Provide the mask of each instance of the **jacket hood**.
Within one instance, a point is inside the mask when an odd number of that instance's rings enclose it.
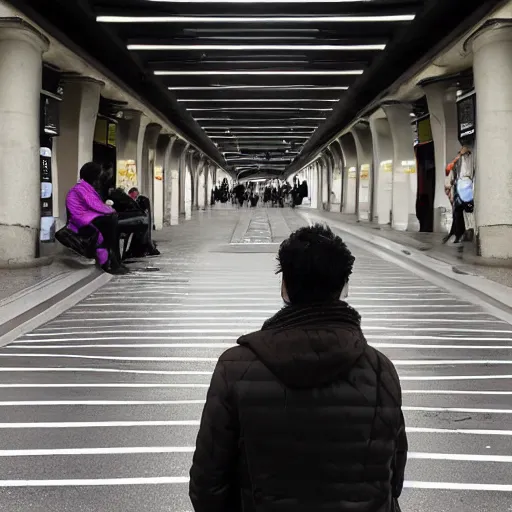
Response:
[[[339,379],[349,372],[356,362],[365,352],[367,344],[360,327],[360,315],[343,301],[330,304],[286,307],[265,323],[261,331],[240,338],[238,343],[252,350],[256,355],[275,376],[288,387],[308,389],[327,385]]]

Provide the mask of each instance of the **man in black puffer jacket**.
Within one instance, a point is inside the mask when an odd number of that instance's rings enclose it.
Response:
[[[391,512],[398,508],[397,500],[402,490],[407,453],[407,441],[401,406],[401,390],[396,370],[387,357],[368,345],[361,330],[359,314],[340,299],[345,297],[354,259],[344,242],[328,228],[317,225],[299,230],[283,243],[279,251],[280,269],[283,275],[282,296],[287,306],[265,323],[261,331],[242,337],[238,342],[239,346],[226,351],[219,360],[213,376],[202,418],[191,472],[190,497],[196,512]]]

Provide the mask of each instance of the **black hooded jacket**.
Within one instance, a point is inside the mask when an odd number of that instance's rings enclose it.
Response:
[[[325,306],[287,307],[265,323],[261,331],[242,337],[237,346],[222,354],[215,370],[204,410],[191,472],[190,496],[196,512],[390,512],[402,489],[407,450],[404,420],[401,411],[401,389],[394,365],[382,354],[368,345],[361,331],[359,314],[342,302]]]

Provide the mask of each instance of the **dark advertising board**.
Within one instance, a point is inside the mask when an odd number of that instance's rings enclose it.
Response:
[[[476,138],[476,93],[473,92],[461,97],[457,102],[458,128],[458,137],[461,144],[473,145]]]

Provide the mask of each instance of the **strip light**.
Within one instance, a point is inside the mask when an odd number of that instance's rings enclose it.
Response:
[[[229,130],[241,130],[246,129],[251,130],[258,129],[272,129],[279,130],[283,129],[287,130],[294,129],[309,129],[313,130],[316,128],[312,126],[246,126],[242,127],[224,126],[201,126],[205,130],[216,130],[220,129]]]
[[[295,111],[315,111],[324,112],[333,111],[332,108],[321,109],[315,108],[306,108],[284,107],[227,107],[223,108],[198,108],[186,109],[187,111],[192,112],[196,112],[211,111],[215,112],[222,111],[220,112],[231,111]]]
[[[241,89],[256,90],[264,89],[269,90],[280,90],[315,91],[340,90],[348,90],[349,86],[337,86],[321,87],[311,86],[265,85],[235,85],[233,86],[202,86],[198,87],[190,86],[168,87],[169,90],[178,91],[211,91]]]
[[[227,75],[232,76],[236,75],[269,76],[276,76],[280,75],[284,76],[289,75],[333,76],[346,75],[362,75],[365,70],[281,70],[267,70],[263,71],[243,70],[225,70],[219,71],[211,70],[197,71],[175,70],[159,70],[154,71],[154,75],[159,76],[208,76]]]
[[[211,118],[193,118],[197,121],[233,121],[238,123],[241,122],[264,122],[267,120],[276,120],[271,118],[265,119],[267,118],[260,118],[252,119],[254,118],[245,119],[241,118],[231,119],[226,119],[215,117]],[[314,117],[296,117],[292,118],[288,118],[287,120],[292,121],[302,121],[306,120],[311,121],[324,121],[327,119],[324,117],[320,118],[318,117],[312,118]]]
[[[283,136],[275,136],[271,135],[267,136],[263,135],[259,136],[243,136],[235,135],[237,136],[221,135],[209,135],[209,138],[214,139],[228,139],[232,140],[241,139],[249,139],[253,140],[258,139],[302,139],[306,140],[310,138],[307,136],[299,136],[293,135],[285,137]]]
[[[306,99],[302,98],[294,99],[279,99],[275,98],[269,99],[219,99],[210,98],[206,99],[178,99],[178,102],[186,103],[189,102],[225,102],[229,103],[234,102],[295,102],[338,102],[340,99]]]
[[[386,48],[386,44],[365,44],[343,45],[267,45],[230,45],[208,44],[188,45],[156,44],[128,44],[127,49],[133,51],[381,51]]]
[[[406,15],[381,15],[359,16],[305,16],[299,17],[295,16],[277,17],[221,17],[213,16],[209,17],[201,16],[131,16],[103,15],[97,16],[97,22],[106,23],[176,23],[187,24],[220,23],[226,24],[233,23],[289,23],[293,24],[314,23],[366,23],[389,22],[407,22],[416,19],[414,14]]]
[[[214,3],[223,3],[242,4],[249,3],[253,4],[255,0],[147,0],[149,1],[159,3],[180,3],[184,4],[191,3],[203,4]],[[258,0],[260,4],[269,3],[273,4],[276,3],[291,3],[295,4],[302,3],[311,3],[311,0]],[[370,2],[373,0],[321,0],[322,3],[355,3]]]

